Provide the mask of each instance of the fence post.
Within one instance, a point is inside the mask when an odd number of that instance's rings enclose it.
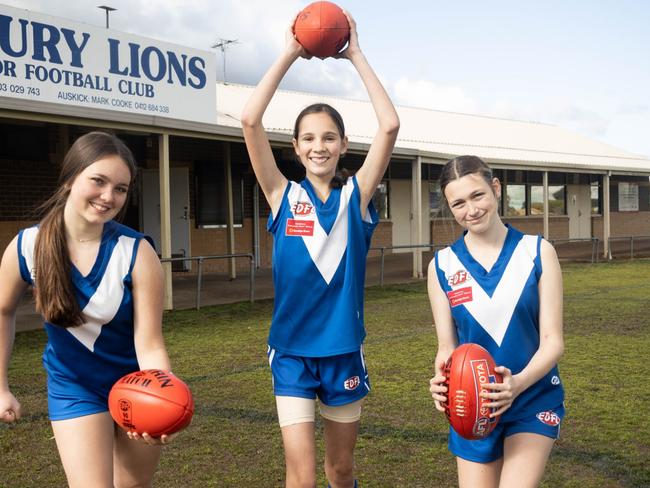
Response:
[[[595,236],[591,238],[592,244],[592,250],[591,263],[593,264],[597,258],[597,254],[598,240]]]
[[[197,288],[196,305],[196,309],[199,310],[200,308],[201,284],[202,286],[202,266],[203,258],[199,257],[201,258],[198,258],[197,281]]]
[[[250,260],[250,302],[253,303],[254,301],[254,284],[255,262],[255,256],[251,254],[250,256],[249,254]]]
[[[384,282],[384,256],[385,246],[380,249],[381,254],[380,261],[380,286],[382,286],[383,288]]]
[[[634,251],[634,236],[630,236],[630,259],[633,259]]]

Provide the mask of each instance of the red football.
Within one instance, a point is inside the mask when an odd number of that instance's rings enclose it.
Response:
[[[452,427],[459,435],[467,439],[480,439],[489,435],[498,423],[498,417],[490,418],[491,409],[483,405],[490,400],[480,397],[480,392],[489,391],[482,386],[487,383],[502,382],[502,376],[494,371],[495,363],[489,352],[479,345],[471,343],[466,343],[456,348],[446,363],[444,373],[446,378],[445,385],[448,389],[445,407],[445,412]]]
[[[349,38],[349,24],[347,18],[340,7],[332,2],[324,1],[318,1],[307,5],[298,15],[294,27],[294,32],[298,41],[311,55],[321,58],[325,58],[336,54],[343,49]]]
[[[108,399],[109,410],[115,422],[125,430],[141,434],[146,432],[153,437],[158,437],[164,434],[171,434],[185,428],[191,421],[194,409],[194,404],[190,389],[186,384],[170,372],[154,369],[149,369],[128,374],[118,380],[111,389]]]

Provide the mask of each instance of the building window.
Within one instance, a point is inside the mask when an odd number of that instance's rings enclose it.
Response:
[[[389,211],[389,183],[386,179],[378,184],[375,192],[372,198],[373,204],[378,214],[380,220],[386,220],[390,218]]]
[[[566,215],[565,185],[548,185],[549,212],[549,216],[558,215]],[[530,215],[543,215],[543,186],[537,185],[531,185],[530,190]]]
[[[637,183],[623,182],[618,182],[618,211],[639,211],[639,188]]]
[[[440,184],[438,180],[433,181],[429,181],[429,214],[430,218],[438,217],[442,214],[443,202],[442,193],[440,189]]]
[[[506,216],[526,216],[526,185],[522,184],[507,184],[506,193]]]
[[[565,185],[548,185],[549,197],[549,215],[565,215],[566,213]]]
[[[530,215],[543,215],[544,211],[543,186],[534,185],[530,187]],[[550,211],[550,204],[549,209]]]
[[[591,184],[590,188],[591,194],[591,214],[601,214],[600,203],[600,195],[599,186],[597,182]]]
[[[49,159],[49,153],[48,132],[46,127],[27,126],[4,124],[0,124],[0,159],[19,161],[24,161],[47,162]]]
[[[225,177],[225,168],[223,162],[196,162],[195,169],[196,207],[196,227],[222,227],[227,225],[227,193]],[[243,225],[243,179],[238,165],[232,165],[233,191],[233,224],[238,225]]]

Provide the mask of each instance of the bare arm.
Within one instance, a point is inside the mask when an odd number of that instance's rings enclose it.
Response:
[[[349,14],[345,12],[350,25],[350,38],[348,47],[338,56],[349,59],[357,71],[368,92],[369,97],[378,121],[378,128],[363,165],[356,174],[357,181],[359,185],[361,196],[361,208],[364,213],[372,197],[388,166],[398,133],[400,124],[398,115],[387,93],[359,47],[356,23]]]
[[[305,50],[296,40],[290,27],[286,33],[286,48],[269,69],[258,84],[244,107],[241,117],[244,138],[254,172],[274,215],[276,215],[281,203],[282,196],[287,184],[287,180],[278,169],[269,141],[262,123],[263,116],[282,79],[292,64],[301,56],[307,57]]]
[[[168,371],[171,369],[170,363],[164,343],[162,331],[163,296],[163,271],[159,260],[150,244],[144,238],[139,245],[136,260],[132,274],[134,307],[134,340],[138,362],[140,369],[160,369]]]
[[[443,372],[444,366],[447,360],[453,351],[457,346],[458,341],[448,299],[445,293],[440,286],[436,272],[435,259],[432,259],[429,265],[427,277],[427,283],[428,293],[432,309],[435,327],[438,340],[438,350],[436,356],[434,365],[435,369],[435,375],[430,382],[430,390],[434,399],[436,407],[439,411],[445,411],[441,404],[446,401],[445,393],[447,388],[442,385],[445,379]]]
[[[0,385],[0,421],[7,422],[12,422],[19,419],[21,415],[21,409],[20,404],[10,391],[8,381],[8,368],[14,341],[15,331],[15,315],[19,301],[28,286],[22,279],[19,271],[17,245],[18,238],[15,237],[8,246],[5,251],[0,264]]]
[[[563,328],[563,289],[561,269],[555,250],[549,242],[542,240],[541,247],[542,274],[539,281],[539,297],[540,303],[539,324],[540,344],[538,349],[524,369],[516,375],[512,375],[509,369],[502,366],[497,366],[497,371],[503,374],[503,383],[496,383],[490,388],[495,392],[484,395],[494,401],[489,406],[499,408],[491,416],[499,415],[509,408],[516,397],[543,377],[556,365],[564,351]]]

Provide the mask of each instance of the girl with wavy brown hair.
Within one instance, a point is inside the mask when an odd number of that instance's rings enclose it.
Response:
[[[91,132],[78,138],[64,157],[58,189],[42,207],[46,212],[38,225],[21,230],[4,251],[0,268],[0,420],[9,423],[19,421],[22,406],[9,389],[7,372],[15,330],[15,316],[19,300],[29,286],[33,287],[37,309],[44,318],[48,341],[42,358],[47,375],[49,417],[68,482],[71,487],[149,486],[160,455],[160,445],[170,439],[128,434],[116,427],[108,411],[107,399],[110,388],[121,376],[136,370],[153,368],[169,370],[170,366],[161,331],[163,290],[162,269],[155,251],[143,235],[115,221],[124,211],[137,171],[131,151],[119,138],[104,132]]]

